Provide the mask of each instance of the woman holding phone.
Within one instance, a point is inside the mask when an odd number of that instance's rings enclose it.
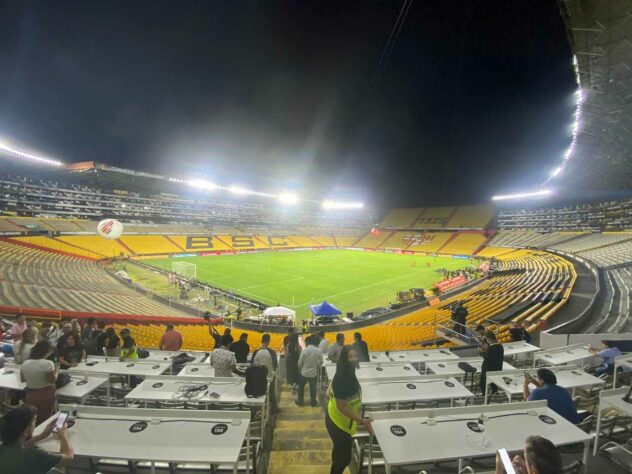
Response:
[[[495,474],[507,474],[513,470],[517,474],[562,474],[563,470],[563,466],[561,456],[555,445],[548,439],[538,436],[531,436],[526,440],[523,455],[516,455],[511,462],[511,465],[505,468],[501,454],[497,454]]]
[[[47,340],[42,340],[37,342],[30,352],[30,358],[24,362],[21,366],[20,374],[22,382],[26,383],[26,388],[25,403],[34,406],[37,410],[37,424],[41,424],[53,414],[56,398],[55,383],[57,379],[58,371],[53,362],[47,359],[53,353],[54,349]]]

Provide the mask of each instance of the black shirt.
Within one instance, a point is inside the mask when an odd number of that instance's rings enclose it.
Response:
[[[61,359],[62,356],[66,362],[71,366],[77,364],[81,361],[81,356],[83,351],[83,347],[79,344],[75,344],[75,346],[71,347],[67,345],[63,347],[58,355]],[[66,365],[65,363],[61,365]]]
[[[488,350],[484,353],[484,357],[481,369],[482,374],[488,371],[501,371],[503,367],[504,349],[502,345],[498,343],[494,343],[489,346]]]
[[[337,399],[349,399],[356,395],[360,388],[359,383],[354,373],[335,373],[332,383],[332,389]]]
[[[356,341],[353,345],[356,350],[358,353],[358,357],[360,362],[369,362],[370,360],[368,346],[366,342],[361,340],[360,341]]]
[[[248,343],[240,340],[230,345],[229,350],[234,353],[237,363],[247,363],[247,357],[250,351],[250,347]]]

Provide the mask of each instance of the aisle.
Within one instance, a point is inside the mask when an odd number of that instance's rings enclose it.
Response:
[[[320,407],[314,408],[309,406],[299,407],[294,404],[295,397],[288,386],[284,385],[282,390],[280,405],[282,411],[277,418],[267,472],[271,474],[285,474],[289,472],[304,474],[327,474],[330,468],[331,452],[331,442],[324,423],[324,415]],[[348,469],[344,472],[349,473]]]

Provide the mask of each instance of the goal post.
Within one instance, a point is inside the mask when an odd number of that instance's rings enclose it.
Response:
[[[192,263],[186,262],[172,262],[172,272],[180,276],[187,278],[195,278],[197,274],[196,269],[197,271],[197,265]]]

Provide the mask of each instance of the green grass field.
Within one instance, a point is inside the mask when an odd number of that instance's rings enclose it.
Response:
[[[336,305],[343,312],[353,311],[357,314],[374,307],[385,306],[390,302],[396,302],[396,292],[416,287],[428,288],[442,277],[437,270],[441,268],[452,270],[462,268],[469,264],[468,260],[375,252],[366,252],[346,250],[244,253],[233,255],[144,260],[145,263],[169,270],[173,262],[186,261],[197,265],[197,278],[214,286],[272,305],[279,304],[296,309],[298,318],[304,318],[308,313],[308,305],[326,300]],[[413,262],[417,263],[416,267],[411,266]]]

